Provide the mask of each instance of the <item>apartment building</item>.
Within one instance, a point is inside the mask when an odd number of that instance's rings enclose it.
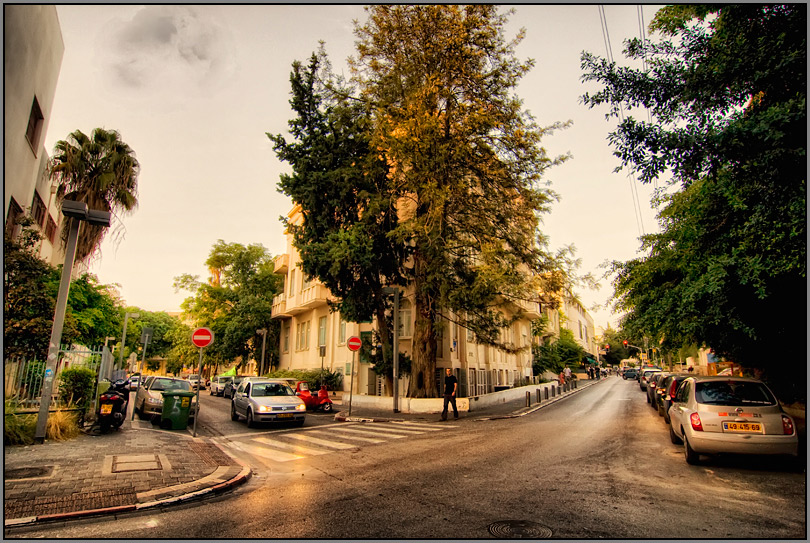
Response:
[[[4,5],[4,158],[5,230],[13,237],[17,235],[15,221],[20,215],[30,213],[44,236],[37,253],[44,260],[55,264],[64,262],[64,254],[59,243],[59,229],[61,214],[55,202],[55,187],[51,185],[46,172],[48,157],[44,144],[64,52],[64,45],[55,5]]]
[[[351,336],[359,336],[367,345],[371,343],[376,322],[354,323],[343,320],[339,312],[331,312],[328,303],[332,296],[328,289],[318,281],[304,276],[300,267],[300,258],[292,243],[292,236],[288,233],[285,253],[276,258],[275,272],[285,277],[284,291],[274,299],[272,312],[273,318],[281,320],[280,369],[310,370],[323,368],[344,374],[344,390],[359,394],[390,396],[394,393],[387,389],[385,380],[377,376],[371,364],[348,349],[346,342]],[[532,377],[531,342],[531,321],[540,318],[539,304],[523,303],[524,318],[503,331],[503,340],[526,349],[516,354],[509,354],[492,347],[475,343],[472,333],[464,329],[451,320],[446,320],[438,342],[436,382],[441,384],[445,368],[451,368],[459,380],[461,397],[481,395],[514,384],[516,380]],[[412,307],[413,291],[405,288],[400,299],[399,318],[399,351],[410,356],[413,352],[414,313]],[[295,206],[287,217],[292,224],[299,224],[302,219],[300,206]],[[407,393],[409,376],[402,376],[399,393],[404,397]],[[504,316],[511,317],[519,308],[504,309]]]

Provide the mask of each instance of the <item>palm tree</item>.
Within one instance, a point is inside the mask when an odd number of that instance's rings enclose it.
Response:
[[[83,202],[91,209],[109,212],[115,217],[132,211],[137,205],[137,179],[140,167],[133,150],[121,140],[118,131],[96,128],[92,134],[92,139],[79,130],[70,133],[67,139],[58,141],[54,148],[54,155],[50,161],[49,173],[51,180],[58,182],[57,197],[59,202],[66,199]],[[82,222],[79,233],[76,256],[77,261],[82,261],[92,254],[100,244],[106,233],[106,228]],[[70,225],[67,221],[62,231],[62,244],[66,245]]]

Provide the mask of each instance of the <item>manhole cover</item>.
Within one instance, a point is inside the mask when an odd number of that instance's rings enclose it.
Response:
[[[489,533],[495,537],[509,539],[533,539],[550,538],[552,535],[552,530],[548,527],[534,522],[521,520],[508,520],[491,523],[488,527]]]
[[[29,467],[4,470],[4,477],[8,480],[15,480],[50,476],[53,470],[53,466],[43,466],[41,467]]]

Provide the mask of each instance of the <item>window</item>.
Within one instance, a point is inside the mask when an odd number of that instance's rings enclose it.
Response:
[[[326,330],[327,322],[327,318],[328,317],[324,316],[319,318],[319,329],[318,334],[319,342],[319,346],[326,346],[326,340],[327,328]]]
[[[30,113],[25,136],[32,148],[36,157],[40,142],[41,130],[43,125],[44,117],[42,113],[36,97],[34,97]]]
[[[304,276],[302,284],[302,290],[304,290],[310,287],[312,283],[312,279],[308,276]]]
[[[399,337],[410,337],[412,334],[412,322],[410,301],[402,299],[399,311]]]
[[[347,322],[342,318],[340,319],[339,330],[339,344],[345,344],[346,340],[346,330]]]
[[[47,220],[47,224],[45,228],[45,235],[48,240],[53,244],[55,240],[56,230],[57,226],[53,219],[48,214]]]
[[[32,217],[39,226],[43,228],[45,227],[45,218],[47,213],[46,210],[45,205],[38,193],[39,192],[34,191],[31,208],[31,213]]]
[[[15,239],[18,234],[20,229],[17,223],[18,218],[23,215],[23,211],[20,205],[11,197],[5,225],[5,233],[10,239]]]
[[[311,325],[311,321],[307,321],[304,323],[297,323],[297,339],[296,350],[307,350],[309,347],[309,336]]]
[[[290,334],[290,325],[286,323],[283,327],[283,339],[282,348],[284,353],[289,352]]]
[[[295,269],[291,269],[289,274],[288,283],[289,288],[288,291],[288,295],[289,297],[293,297],[295,293],[294,289],[295,287]]]

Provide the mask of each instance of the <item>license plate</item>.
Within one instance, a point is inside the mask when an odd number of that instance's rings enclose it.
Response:
[[[277,418],[292,418],[294,415],[291,413],[279,413],[281,414],[277,414]]]
[[[763,431],[761,423],[737,422],[723,422],[723,430],[727,432],[754,433],[763,433]]]
[[[104,415],[109,414],[113,411],[112,410],[113,405],[109,403],[101,403],[100,413]]]

